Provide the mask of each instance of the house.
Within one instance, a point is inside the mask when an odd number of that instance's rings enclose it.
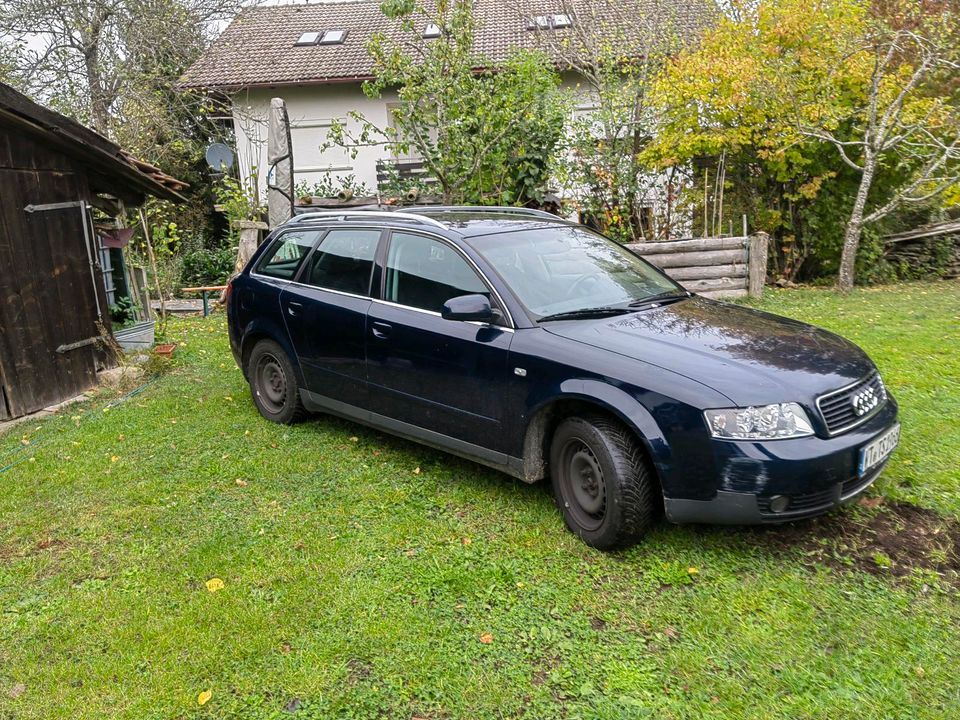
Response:
[[[97,227],[94,214],[107,219],[124,207],[137,207],[150,195],[176,202],[183,200],[179,192],[185,185],[125,153],[120,147],[85,127],[34,102],[7,85],[0,83],[0,354],[0,421],[15,418],[77,396],[96,384],[96,372],[106,361],[99,341],[111,331],[110,306],[130,291],[119,248],[129,235],[114,228]]]
[[[394,94],[371,100],[363,93],[361,83],[373,77],[373,63],[366,50],[372,34],[380,31],[390,37],[410,37],[381,13],[379,0],[356,0],[348,2],[252,7],[243,11],[183,77],[182,86],[214,92],[230,100],[240,169],[245,178],[256,174],[262,198],[266,187],[266,119],[271,97],[284,98],[291,123],[295,181],[312,185],[328,174],[337,177],[352,175],[372,192],[377,190],[377,162],[403,160],[382,147],[360,147],[355,156],[341,148],[320,150],[335,119],[352,126],[348,113],[357,111],[379,127],[390,126]],[[626,24],[639,17],[644,32],[678,33],[684,37],[699,33],[711,17],[704,0],[517,0],[474,0],[477,23],[474,52],[494,67],[519,48],[543,47],[544,33],[575,36],[578,22],[588,17],[594,22],[599,14],[614,14]],[[580,77],[557,57],[564,84],[583,95],[577,112],[589,112],[593,104],[587,90],[580,87]],[[422,34],[427,41],[439,30],[423,22]]]

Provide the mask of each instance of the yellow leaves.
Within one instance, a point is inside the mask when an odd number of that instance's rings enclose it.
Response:
[[[225,585],[224,581],[221,578],[213,577],[206,581],[205,585],[208,591],[212,593],[224,589]]]
[[[694,576],[698,574],[699,574],[699,569],[696,567],[692,566],[687,568],[687,572],[690,576]]]
[[[247,481],[241,478],[237,478],[235,481],[235,484],[240,487],[244,487],[248,485]]]
[[[494,639],[493,635],[488,632],[483,632],[479,637],[479,642],[483,644],[492,644]]]
[[[197,701],[198,706],[202,706],[206,704],[212,697],[212,691],[208,689],[203,691],[198,694]]]
[[[119,461],[119,456],[113,455],[112,455],[110,459],[111,463],[115,463]]]

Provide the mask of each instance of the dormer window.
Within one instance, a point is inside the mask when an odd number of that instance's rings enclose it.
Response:
[[[343,44],[347,31],[338,29],[336,30],[328,30],[323,33],[319,41],[320,46],[321,45]]]
[[[441,29],[439,25],[435,23],[428,23],[424,29],[422,37],[426,39],[431,39],[436,38],[441,36]]]
[[[570,27],[573,23],[572,15],[566,14],[551,14],[549,15],[539,15],[529,18],[526,26],[527,30],[542,30],[561,29]]]
[[[316,45],[320,39],[321,33],[317,32],[306,32],[301,34],[298,40],[296,41],[295,46],[309,46]]]

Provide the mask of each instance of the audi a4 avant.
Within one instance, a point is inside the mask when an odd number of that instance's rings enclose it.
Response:
[[[897,406],[869,357],[850,341],[810,325],[692,294],[632,252],[583,226],[538,211],[450,207],[403,211],[336,211],[300,215],[275,230],[228,289],[227,308],[231,346],[262,416],[277,423],[293,423],[313,411],[334,414],[483,463],[530,483],[549,477],[567,527],[590,545],[603,549],[625,546],[642,536],[662,509],[670,521],[751,524],[792,520],[822,513],[864,491],[878,476],[898,441]]]

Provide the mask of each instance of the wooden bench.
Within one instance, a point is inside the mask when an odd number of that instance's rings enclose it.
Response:
[[[209,313],[209,293],[214,292],[221,292],[225,290],[227,286],[224,285],[220,286],[189,287],[181,288],[181,292],[188,293],[201,293],[203,305],[203,316],[207,317]]]

